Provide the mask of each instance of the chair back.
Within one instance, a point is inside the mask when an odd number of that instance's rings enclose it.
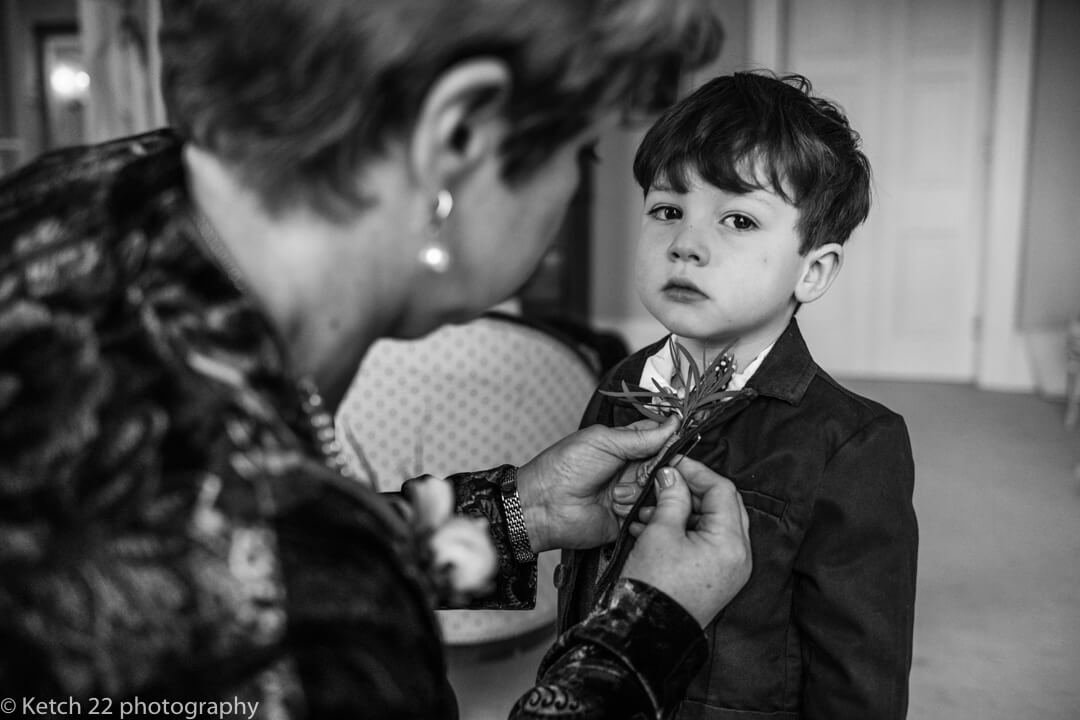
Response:
[[[508,463],[520,465],[576,429],[599,377],[575,345],[553,332],[519,319],[492,314],[466,324],[446,326],[416,341],[380,340],[369,350],[338,412],[338,429],[358,474],[379,491],[396,491],[407,478],[426,473],[441,476]],[[540,555],[536,609],[522,612],[451,610],[438,612],[445,639],[448,644],[472,644],[497,642],[528,634],[554,623],[557,599],[552,577],[558,558],[557,550]]]

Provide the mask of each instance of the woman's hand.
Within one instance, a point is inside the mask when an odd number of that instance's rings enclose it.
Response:
[[[733,484],[701,463],[685,457],[679,461],[679,470],[669,467],[659,470],[657,481],[658,500],[626,561],[622,576],[647,582],[676,600],[704,627],[723,609],[746,583],[751,573],[751,553],[746,510]]]
[[[557,548],[590,548],[614,540],[618,531],[618,520],[613,511],[610,487],[612,480],[625,476],[624,484],[634,482],[632,478],[641,461],[655,456],[674,432],[677,422],[672,419],[662,424],[646,420],[623,427],[612,428],[596,425],[578,431],[555,444],[518,470],[518,488],[526,525],[534,553]]]

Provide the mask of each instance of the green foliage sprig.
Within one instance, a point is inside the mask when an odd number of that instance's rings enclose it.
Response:
[[[603,394],[623,401],[631,405],[648,418],[661,422],[672,415],[679,417],[680,423],[676,433],[678,437],[694,437],[717,409],[741,393],[726,389],[737,367],[731,352],[733,344],[726,347],[702,370],[690,351],[671,336],[668,341],[674,367],[672,386],[663,385],[654,379],[654,389],[634,388],[623,380],[621,391],[599,391]]]

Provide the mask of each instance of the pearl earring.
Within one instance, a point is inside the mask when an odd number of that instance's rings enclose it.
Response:
[[[447,189],[441,189],[437,194],[434,208],[427,228],[428,240],[421,249],[419,253],[419,262],[433,273],[443,274],[451,267],[451,256],[449,250],[438,238],[445,220],[449,217],[453,208],[453,196]]]

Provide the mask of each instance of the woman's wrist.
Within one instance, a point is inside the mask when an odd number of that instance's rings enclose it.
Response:
[[[529,463],[517,469],[515,475],[517,491],[525,527],[528,533],[531,552],[535,554],[551,549],[547,541],[547,517],[545,508],[537,493],[538,483],[532,480],[532,474]]]
[[[520,563],[526,563],[535,562],[538,551],[534,545],[533,535],[529,530],[524,511],[517,480],[517,467],[510,466],[506,472],[500,485],[500,496],[515,560]]]

